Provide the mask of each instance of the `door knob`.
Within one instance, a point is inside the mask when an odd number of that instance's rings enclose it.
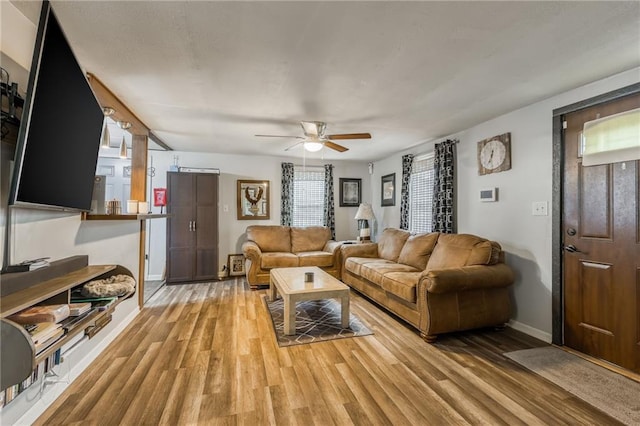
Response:
[[[577,249],[575,245],[568,245],[563,247],[565,251],[572,253],[577,253],[575,252],[581,253],[581,251]]]

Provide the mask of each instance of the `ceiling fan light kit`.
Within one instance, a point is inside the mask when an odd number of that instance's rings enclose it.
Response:
[[[304,147],[307,151],[312,152],[316,152],[322,149],[324,143],[311,141],[309,142],[304,142]]]
[[[300,121],[305,137],[297,136],[270,135],[256,134],[255,137],[281,137],[299,139],[304,140],[286,149],[287,151],[302,143],[303,147],[306,151],[313,152],[319,151],[324,147],[330,148],[339,152],[344,152],[349,149],[339,144],[334,143],[331,139],[341,140],[356,139],[371,139],[370,133],[357,133],[343,134],[325,135],[326,123],[317,121]]]

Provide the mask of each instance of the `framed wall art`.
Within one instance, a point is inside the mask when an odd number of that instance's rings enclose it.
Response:
[[[381,177],[381,206],[395,206],[395,173],[387,175]]]
[[[245,274],[245,259],[243,254],[229,254],[228,257],[228,266],[229,276],[241,276]]]
[[[361,179],[357,178],[340,178],[339,181],[340,186],[339,191],[339,195],[340,199],[339,206],[342,207],[358,207],[361,201]]]
[[[267,180],[237,180],[237,220],[270,220],[270,209],[269,190],[270,182]]]

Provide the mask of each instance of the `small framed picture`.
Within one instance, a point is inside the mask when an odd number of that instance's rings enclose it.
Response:
[[[395,206],[395,173],[387,175],[381,177],[381,206]]]
[[[361,179],[357,178],[339,178],[340,185],[339,192],[340,200],[339,207],[359,207],[361,200]]]
[[[229,276],[241,276],[245,274],[245,259],[243,254],[229,254],[228,257],[228,266]]]

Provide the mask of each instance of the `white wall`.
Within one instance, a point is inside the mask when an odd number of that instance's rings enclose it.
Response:
[[[441,138],[456,138],[461,141],[457,146],[457,158],[458,232],[475,234],[499,242],[507,254],[507,262],[516,272],[516,281],[513,290],[516,308],[513,317],[513,326],[546,341],[551,341],[552,325],[551,301],[552,279],[552,259],[551,255],[552,229],[551,205],[552,197],[552,116],[553,110],[582,100],[640,82],[640,68],[631,70],[575,89],[493,119],[456,134]],[[401,156],[406,153],[419,154],[433,150],[433,141],[374,164],[372,198],[379,223],[377,234],[386,226],[399,227],[399,198],[401,170]],[[476,155],[478,141],[511,131],[512,159],[512,169],[501,173],[478,176]],[[380,176],[396,172],[396,207],[380,207]],[[499,187],[499,202],[485,203],[478,201],[480,189]],[[538,201],[548,201],[549,216],[532,216],[532,203]]]
[[[245,239],[246,227],[253,224],[264,225],[271,224],[280,225],[281,163],[286,161],[301,165],[303,160],[284,157],[231,155],[171,151],[163,152],[155,151],[149,154],[153,157],[153,165],[156,171],[153,180],[153,187],[166,187],[166,173],[174,161],[174,156],[179,156],[179,166],[185,167],[220,168],[219,193],[219,268],[227,264],[227,255],[241,253],[241,246]],[[353,239],[357,236],[357,222],[354,218],[358,207],[339,207],[339,178],[362,178],[362,202],[371,202],[368,167],[366,162],[353,162],[333,161],[307,158],[306,165],[320,165],[330,163],[334,165],[334,180],[336,227],[336,240]],[[237,202],[236,185],[237,179],[260,180],[269,180],[271,184],[270,193],[270,220],[237,220],[236,208]],[[150,258],[148,275],[155,276],[162,274],[165,264],[166,236],[166,219],[149,221],[151,228],[149,229],[150,243],[148,251]],[[152,212],[160,213],[160,207],[153,207]]]

